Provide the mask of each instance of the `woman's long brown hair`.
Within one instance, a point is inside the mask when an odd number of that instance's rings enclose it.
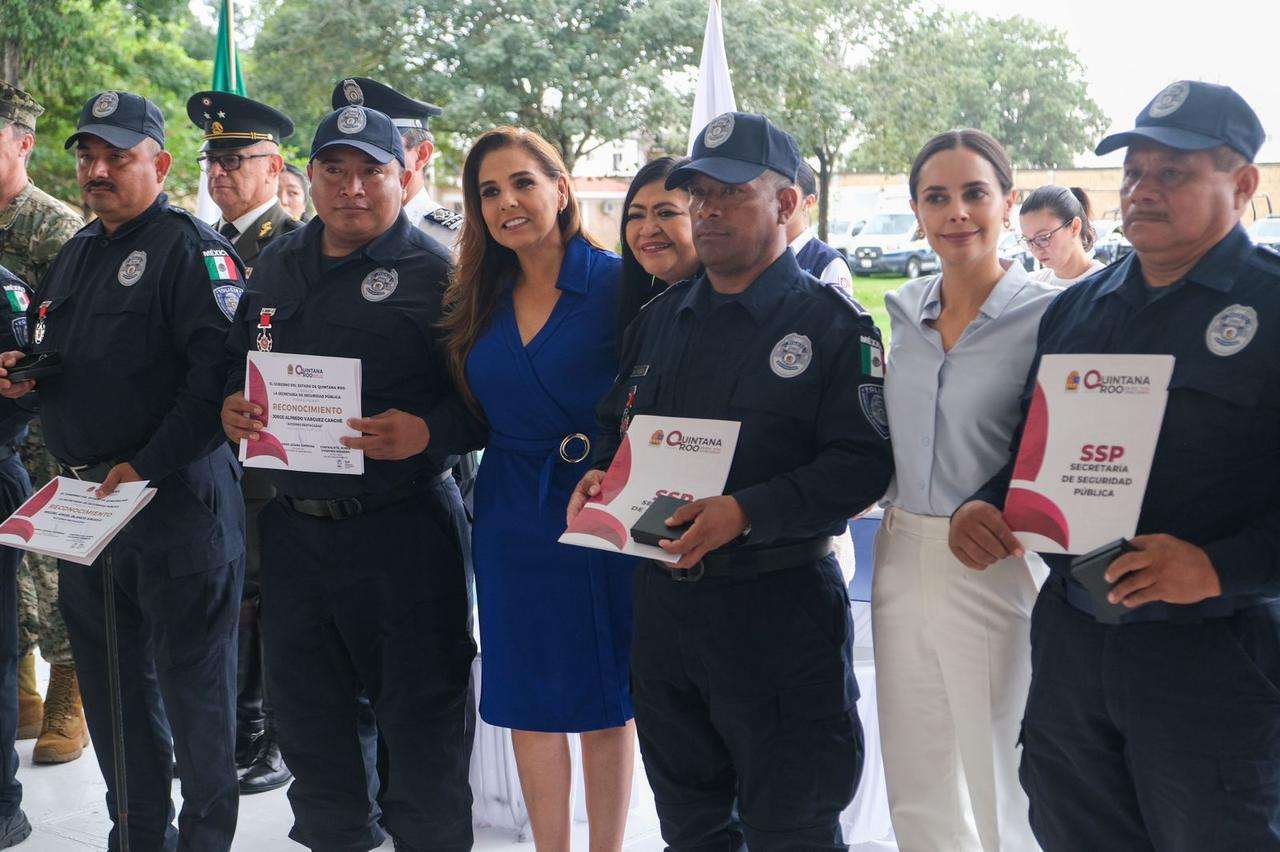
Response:
[[[465,364],[472,347],[486,328],[508,277],[519,272],[519,264],[515,252],[499,244],[489,232],[483,217],[479,192],[479,169],[484,158],[493,151],[512,146],[519,146],[535,159],[544,174],[553,180],[568,177],[567,204],[557,217],[559,230],[566,245],[572,238],[580,236],[597,249],[602,246],[584,231],[572,180],[558,150],[538,133],[522,128],[501,125],[481,135],[467,154],[462,173],[464,220],[457,263],[444,297],[445,312],[441,325],[445,333],[445,347],[452,376],[470,405],[477,406],[466,379]]]

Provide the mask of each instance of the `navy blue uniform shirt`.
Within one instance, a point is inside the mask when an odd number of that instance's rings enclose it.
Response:
[[[4,267],[0,265],[0,287],[3,291],[3,300],[0,304],[0,352],[26,349],[28,340],[26,310],[30,302],[31,291],[24,281]],[[26,427],[34,415],[27,407],[15,400],[0,399],[0,446],[15,446],[25,440]]]
[[[229,244],[217,232],[182,209],[171,207],[162,192],[147,210],[108,236],[96,218],[70,239],[55,258],[27,315],[32,352],[60,352],[63,365],[61,375],[38,381],[39,409],[48,450],[60,461],[73,465],[129,461],[142,479],[157,481],[215,449],[219,443],[224,341],[244,273]]]
[[[258,326],[264,309],[275,309],[270,321],[272,352],[358,358],[362,364],[361,411],[366,418],[393,408],[424,418],[431,432],[431,444],[425,452],[401,461],[365,459],[365,472],[362,476],[263,470],[281,494],[300,499],[332,499],[380,494],[442,472],[457,460],[445,453],[481,446],[485,430],[461,400],[449,376],[438,323],[451,259],[445,248],[410,224],[402,212],[392,227],[359,250],[341,259],[321,257],[321,240],[324,224],[317,216],[300,229],[274,240],[258,257],[228,341],[230,355],[225,374],[227,396],[244,389],[246,352],[257,349]]]
[[[705,274],[673,286],[650,302],[630,326],[624,339],[618,379],[597,410],[601,432],[592,463],[607,468],[633,415],[647,414],[740,421],[740,435],[724,493],[735,497],[749,519],[751,532],[742,546],[772,545],[841,533],[850,516],[867,508],[884,494],[893,469],[883,397],[883,375],[881,347],[880,335],[871,318],[838,290],[822,284],[800,269],[792,252],[786,251],[738,297],[716,295]]]
[[[1254,245],[1238,225],[1197,263],[1184,279],[1151,300],[1135,253],[1066,290],[1052,302],[1041,321],[1037,349],[1022,400],[1025,416],[1042,354],[1065,353],[1169,354],[1176,357],[1165,414],[1138,523],[1137,534],[1168,534],[1204,548],[1219,573],[1223,594],[1259,598],[1280,595],[1280,255]],[[1011,462],[972,497],[1002,508],[1013,467]],[[1220,342],[1224,319],[1255,316],[1227,347]],[[1066,576],[1071,557],[1045,556],[1052,571]],[[1194,617],[1194,606],[1147,604]],[[1022,426],[1012,439],[1015,456]]]

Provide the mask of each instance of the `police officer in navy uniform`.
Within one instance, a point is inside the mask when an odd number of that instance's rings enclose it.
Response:
[[[29,836],[32,829],[21,807],[22,787],[16,777],[19,761],[14,746],[18,725],[18,666],[19,648],[17,575],[23,552],[10,547],[0,547],[0,850],[17,845]],[[27,426],[33,415],[14,400],[1,400],[0,405],[0,511],[6,519],[31,495],[31,482],[16,449],[25,440]],[[26,311],[30,302],[30,291],[24,281],[0,265],[0,287],[5,295],[0,310],[0,351],[17,351],[27,346]]]
[[[315,133],[309,169],[317,215],[301,229],[271,244],[259,259],[230,337],[223,422],[228,438],[255,440],[260,414],[242,395],[246,353],[251,350],[358,358],[362,366],[362,410],[366,417],[351,422],[363,435],[343,442],[365,452],[363,475],[268,472],[280,496],[263,511],[263,582],[266,670],[282,751],[296,778],[289,792],[296,819],[290,837],[314,849],[372,849],[385,839],[369,801],[357,720],[357,698],[363,690],[371,699],[378,726],[381,820],[401,850],[469,850],[472,840],[465,705],[470,666],[476,650],[468,628],[468,595],[463,560],[467,522],[456,485],[448,471],[455,458],[431,451],[427,445],[475,446],[484,434],[449,381],[436,324],[451,260],[446,250],[410,224],[399,206],[406,175],[400,134],[388,116],[363,106],[349,106],[326,115]]]
[[[164,145],[164,120],[157,105],[134,93],[106,90],[87,101],[66,147],[75,147],[78,184],[96,219],[74,235],[55,258],[28,315],[32,352],[61,354],[61,374],[39,380],[39,404],[48,448],[66,475],[100,483],[103,496],[125,482],[148,479],[158,494],[107,547],[114,567],[130,838],[136,849],[228,850],[234,833],[238,806],[234,758],[235,632],[243,576],[244,520],[238,482],[239,467],[218,430],[226,332],[241,291],[243,272],[229,243],[208,226],[169,202],[162,188],[172,160]],[[75,656],[89,730],[108,789],[108,812],[116,819],[113,741],[107,673],[103,575],[100,567],[59,563],[61,604]],[[170,788],[175,750],[182,773],[181,831],[174,828]],[[33,385],[0,379],[0,393],[13,398],[29,392]],[[8,352],[0,365],[11,368],[21,353]]]
[[[260,252],[275,239],[302,226],[283,210],[278,200],[278,182],[285,163],[279,153],[280,142],[293,134],[294,126],[289,117],[266,104],[227,92],[206,91],[193,94],[187,103],[188,118],[203,131],[203,148],[199,159],[206,174],[210,195],[222,213],[217,229],[232,243],[249,276]],[[259,514],[275,494],[265,474],[256,468],[245,469],[241,483],[246,515],[246,563],[237,639],[236,761],[242,794],[265,792],[284,786],[292,777],[279,752],[268,699],[264,692],[263,657],[261,644],[260,543]]]
[[[632,416],[646,414],[740,421],[742,427],[723,496],[695,501],[675,512],[670,525],[693,521],[691,528],[661,546],[681,557],[677,565],[643,562],[635,574],[632,691],[642,756],[657,804],[663,838],[671,850],[738,849],[743,841],[754,851],[844,849],[837,817],[854,796],[863,760],[848,599],[830,539],[885,492],[893,468],[881,378],[862,370],[863,353],[882,346],[874,322],[841,293],[801,270],[786,245],[786,224],[799,200],[794,184],[799,155],[793,140],[760,115],[727,112],[698,134],[689,164],[671,172],[666,187],[689,187],[694,239],[706,273],[671,287],[645,307],[625,336],[617,383],[600,407],[597,467],[607,466]],[[571,518],[599,488],[604,473],[596,469],[581,481],[568,509]]]
[[[1260,180],[1253,160],[1265,136],[1254,110],[1230,87],[1182,80],[1162,90],[1138,116],[1135,129],[1104,138],[1097,153],[1127,148],[1120,196],[1124,230],[1135,249],[1128,257],[1063,292],[1045,312],[1023,403],[1029,403],[1041,355],[1053,353],[1149,353],[1175,356],[1168,400],[1131,551],[1109,565],[1110,599],[1129,609],[1118,626],[1098,623],[1090,595],[1068,575],[1069,557],[1045,555],[1052,572],[1031,615],[1032,681],[1023,724],[1022,781],[1030,799],[1032,828],[1045,850],[1255,850],[1280,848],[1280,381],[1280,256],[1252,244],[1239,222]],[[951,545],[957,557],[977,570],[1019,548],[1000,512],[1011,477],[1012,462],[952,516]]]

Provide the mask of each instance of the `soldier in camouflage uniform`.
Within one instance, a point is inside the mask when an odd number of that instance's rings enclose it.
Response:
[[[68,637],[58,606],[56,560],[27,553],[19,577],[21,613],[19,688],[19,738],[39,737],[34,752],[34,761],[42,763],[63,763],[78,758],[88,740]],[[44,110],[27,92],[0,82],[0,263],[38,292],[45,271],[62,246],[83,224],[81,215],[39,189],[28,179],[26,165],[34,144],[36,119]],[[20,452],[33,481],[43,483],[56,473],[56,465],[46,451],[37,420],[31,424],[28,440]],[[46,661],[52,666],[49,690],[42,702],[35,684],[33,648],[37,642]]]

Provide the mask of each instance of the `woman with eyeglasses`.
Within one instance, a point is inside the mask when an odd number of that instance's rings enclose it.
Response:
[[[1033,279],[1061,288],[1069,287],[1105,266],[1091,255],[1097,236],[1091,221],[1091,205],[1083,189],[1046,184],[1028,195],[1020,207],[1019,218],[1022,240],[1044,268],[1032,274]]]
[[[956,130],[935,136],[918,152],[909,174],[910,205],[941,264],[941,273],[911,280],[885,298],[893,329],[884,389],[896,472],[885,498],[887,510],[876,540],[872,609],[879,719],[891,820],[903,852],[1038,850],[1029,825],[1027,799],[1019,783],[1017,739],[1030,680],[1029,623],[1031,609],[1047,571],[1038,557],[1009,557],[980,572],[965,567],[948,549],[949,515],[1006,463],[1011,438],[1020,417],[1020,398],[1033,356],[1040,317],[1059,290],[1031,279],[1021,265],[1000,260],[998,246],[1013,206],[1013,173],[1008,156],[995,138],[976,130]]]

